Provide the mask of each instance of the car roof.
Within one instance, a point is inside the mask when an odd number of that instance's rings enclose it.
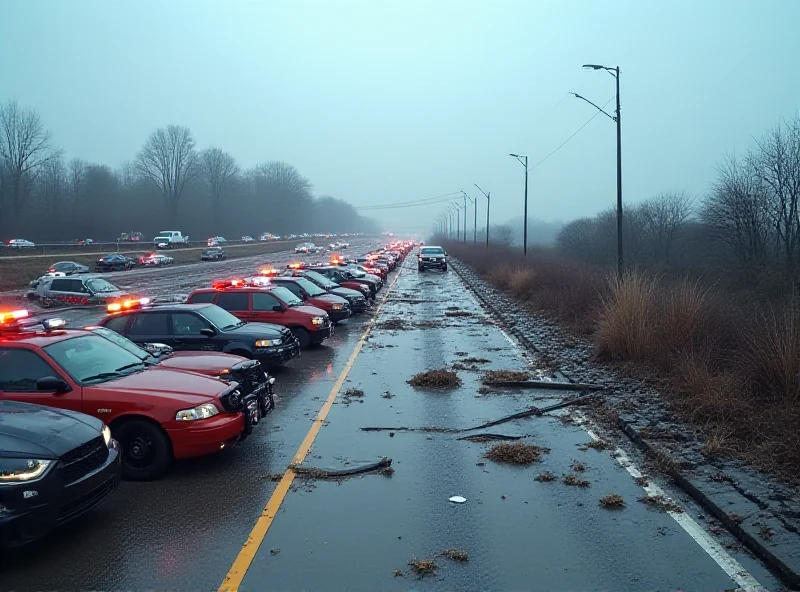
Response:
[[[18,332],[6,332],[0,331],[0,348],[10,343],[26,343],[40,348],[45,346],[72,338],[91,334],[83,330],[67,329],[61,329],[57,330],[47,331],[22,330]]]
[[[211,303],[165,303],[163,304],[152,304],[144,307],[125,310],[108,315],[110,317],[115,317],[134,313],[149,312],[159,312],[175,310],[200,310],[212,306],[216,306]]]

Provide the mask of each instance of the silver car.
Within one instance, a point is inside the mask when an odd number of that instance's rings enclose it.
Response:
[[[44,308],[59,306],[88,306],[101,305],[130,295],[101,277],[89,274],[67,275],[49,274],[31,282],[27,296],[28,300],[36,302]]]

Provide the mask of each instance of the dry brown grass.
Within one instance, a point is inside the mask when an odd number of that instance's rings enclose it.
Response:
[[[575,460],[574,459],[570,467],[570,469],[574,472],[584,472],[586,469],[586,465],[582,462]]]
[[[605,508],[610,509],[621,509],[625,507],[625,503],[622,497],[619,494],[613,493],[602,497],[599,501],[600,505]]]
[[[689,421],[704,438],[708,455],[731,454],[739,457],[798,485],[800,479],[800,298],[786,296],[782,302],[752,291],[745,295],[708,283],[632,271],[622,279],[610,278],[604,269],[571,261],[554,252],[532,249],[525,258],[518,250],[496,247],[488,249],[466,245],[448,245],[448,252],[471,265],[491,283],[517,297],[528,308],[544,311],[595,339],[595,359],[620,362],[622,371],[661,379],[662,391],[671,398],[677,418]]]
[[[603,299],[596,335],[596,350],[595,355],[598,359],[615,360],[645,361],[649,358],[654,347],[658,346],[654,339],[654,328],[656,321],[654,314],[658,294],[656,280],[638,272],[631,272],[621,278],[613,275],[609,280],[610,290],[608,296]]]
[[[419,373],[413,376],[408,382],[411,386],[422,388],[445,389],[455,388],[461,385],[462,382],[455,372],[444,369],[436,369]]]
[[[500,443],[493,446],[490,449],[485,455],[485,457],[496,462],[512,464],[525,465],[531,464],[540,460],[542,454],[548,450],[539,447],[519,442],[512,443]]]

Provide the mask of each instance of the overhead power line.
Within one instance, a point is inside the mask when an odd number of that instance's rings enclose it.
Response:
[[[591,117],[571,135],[550,153],[531,167],[530,168],[531,170],[536,168],[547,160],[557,152],[581,131],[596,117],[604,111],[598,111]],[[604,109],[616,96],[612,96],[602,107]]]
[[[395,202],[383,205],[360,206],[355,208],[358,211],[369,211],[420,206],[429,205],[449,201],[454,197],[463,195],[460,191],[450,193],[426,198],[425,198],[403,202]]]

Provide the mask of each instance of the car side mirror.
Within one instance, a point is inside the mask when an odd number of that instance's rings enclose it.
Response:
[[[47,376],[37,380],[36,386],[38,391],[53,391],[57,393],[63,393],[71,390],[67,382],[62,379],[55,376]]]
[[[277,304],[273,306],[272,309],[274,312],[282,312],[285,310],[284,306],[280,304]]]
[[[143,348],[155,357],[167,356],[173,353],[173,348],[165,344],[161,343],[143,343]]]
[[[200,329],[200,335],[202,335],[208,337],[213,337],[216,335],[216,331],[214,329],[207,327],[203,327],[205,328]]]

